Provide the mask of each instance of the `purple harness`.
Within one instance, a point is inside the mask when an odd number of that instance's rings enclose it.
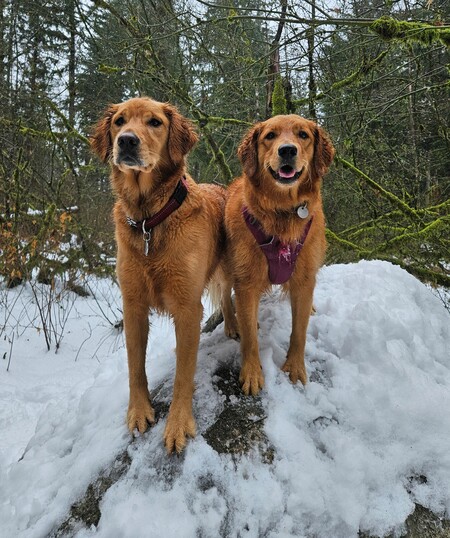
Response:
[[[242,212],[247,226],[266,257],[269,268],[269,279],[272,284],[282,284],[288,281],[295,269],[296,261],[303,247],[312,223],[313,217],[310,218],[305,227],[300,241],[295,241],[291,243],[285,243],[275,236],[267,236],[263,230],[261,225],[249,212],[247,207],[243,207]]]

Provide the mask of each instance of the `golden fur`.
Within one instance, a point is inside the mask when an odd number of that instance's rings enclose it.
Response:
[[[226,192],[218,186],[196,184],[186,172],[185,157],[198,139],[190,122],[172,106],[146,98],[135,98],[120,104],[111,105],[96,126],[91,140],[92,148],[104,162],[111,164],[111,183],[117,198],[114,209],[115,230],[117,246],[117,273],[123,298],[124,325],[128,358],[130,394],[127,421],[130,432],[137,428],[142,434],[154,420],[154,411],[151,405],[145,368],[145,358],[149,327],[148,316],[150,308],[170,315],[174,320],[176,335],[176,371],[173,396],[164,435],[167,452],[181,451],[186,442],[186,436],[195,436],[195,422],[192,412],[192,397],[202,314],[201,295],[218,267],[224,239],[223,218]],[[183,174],[187,176],[189,191],[183,204],[165,220],[154,228],[148,257],[144,255],[143,234],[126,224],[127,216],[139,221],[154,214],[165,205]],[[130,150],[132,157],[122,157],[120,144],[124,136],[136,137],[138,145]]]
[[[308,219],[300,219],[294,209],[307,201],[309,214],[314,216],[312,224],[303,249],[298,257],[294,273],[282,288],[290,295],[292,312],[292,329],[289,348],[283,370],[288,372],[292,382],[307,382],[304,354],[307,326],[312,307],[312,300],[317,272],[323,261],[326,249],[325,226],[320,189],[322,176],[326,173],[334,155],[334,149],[325,132],[313,122],[295,115],[277,116],[253,126],[243,139],[238,151],[243,167],[243,175],[234,181],[229,188],[225,214],[225,224],[227,236],[227,263],[232,286],[235,290],[238,328],[232,314],[227,314],[226,331],[230,336],[239,332],[241,343],[242,363],[240,379],[244,393],[256,395],[263,386],[264,380],[260,364],[257,336],[257,313],[261,295],[270,289],[267,260],[247,226],[242,215],[243,205],[260,222],[267,235],[274,235],[287,242],[300,239]],[[299,177],[290,183],[281,183],[274,177],[281,168],[280,147],[286,144],[295,148],[291,163]]]

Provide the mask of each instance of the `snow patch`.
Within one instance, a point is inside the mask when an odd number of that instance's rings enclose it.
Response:
[[[439,514],[450,514],[450,403],[450,322],[444,306],[424,285],[403,270],[383,261],[324,267],[319,275],[314,302],[317,312],[310,320],[305,359],[311,383],[305,387],[292,385],[281,369],[289,343],[290,307],[277,290],[261,300],[259,341],[266,384],[261,397],[267,417],[264,430],[275,452],[272,465],[264,464],[256,451],[241,457],[217,454],[201,436],[220,411],[224,401],[211,380],[218,365],[239,363],[239,343],[225,339],[222,326],[201,338],[194,404],[199,433],[180,458],[167,458],[162,441],[164,420],[131,444],[124,421],[128,396],[125,348],[96,353],[101,363],[67,393],[40,382],[35,385],[17,367],[27,368],[30,359],[16,357],[13,377],[0,370],[1,399],[8,404],[0,410],[1,448],[5,453],[0,470],[0,535],[40,538],[59,526],[73,503],[102,469],[127,447],[132,465],[122,478],[106,492],[101,504],[102,517],[97,528],[79,530],[77,536],[121,537],[150,536],[180,536],[311,537],[357,538],[359,529],[381,536],[400,529],[417,502]],[[156,319],[152,325],[147,368],[151,389],[166,379],[169,394],[174,367],[174,333],[168,322]],[[17,448],[24,440],[17,436],[15,449],[8,449],[8,431],[15,431],[16,423],[27,419],[27,409],[38,401],[40,415],[21,461],[16,461]],[[93,298],[87,298],[78,309],[77,330],[65,339],[57,358],[67,365],[86,322],[93,323]],[[34,355],[54,385],[63,375],[40,349],[34,345]]]

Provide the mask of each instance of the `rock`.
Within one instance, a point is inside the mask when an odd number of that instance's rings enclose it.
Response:
[[[408,517],[405,523],[406,528],[406,532],[400,536],[403,538],[450,538],[450,521],[439,517],[429,510],[419,504],[416,504],[414,512]],[[374,536],[363,533],[359,533],[359,538],[379,538]],[[394,538],[394,534],[392,534],[385,538]]]
[[[269,463],[273,461],[273,449],[269,444],[263,428],[266,416],[260,397],[247,397],[242,394],[239,382],[239,371],[222,365],[215,373],[215,379],[214,383],[221,394],[225,396],[224,408],[215,421],[206,431],[203,436],[207,442],[216,452],[237,455],[247,453],[252,449],[258,448],[264,462]]]
[[[274,455],[273,448],[269,445],[264,429],[265,414],[260,397],[247,397],[242,394],[239,383],[239,370],[222,364],[214,373],[213,382],[217,391],[225,398],[222,410],[203,434],[204,439],[213,449],[222,454],[230,454],[236,457],[256,449],[260,451],[262,462],[271,463]],[[80,529],[98,525],[101,516],[100,503],[105,493],[129,470],[132,460],[129,453],[135,448],[136,440],[132,439],[128,448],[119,455],[109,468],[104,470],[96,480],[90,484],[82,498],[71,507],[69,514],[59,528],[50,534],[50,538],[59,538],[73,535]],[[164,382],[153,391],[151,396],[156,422],[167,417],[171,392],[171,383]],[[169,484],[178,473],[183,458],[169,457],[164,453],[162,458],[152,463],[162,470],[159,476],[164,476]],[[201,487],[211,487],[206,484]]]
[[[239,383],[239,369],[236,360],[230,363],[219,363],[218,367],[212,370],[212,388],[223,400],[221,407],[213,419],[204,425],[200,425],[198,434],[218,453],[231,455],[234,460],[251,451],[260,455],[261,461],[268,465],[272,463],[275,453],[267,438],[264,430],[265,412],[261,397],[247,397],[242,394]],[[143,468],[153,469],[168,488],[182,471],[184,453],[180,456],[167,456],[160,440],[150,435],[145,435],[131,441],[127,449],[118,455],[109,468],[104,470],[95,481],[90,484],[82,498],[72,506],[66,520],[49,536],[55,538],[74,536],[78,530],[98,525],[101,517],[101,501],[106,492],[129,471],[133,461],[134,453],[145,459]],[[417,503],[415,509],[405,522],[406,533],[400,536],[404,538],[450,538],[450,521],[442,519]],[[172,390],[172,380],[166,380],[153,391],[151,395],[157,422],[167,416]],[[203,492],[217,486],[212,477],[205,475],[197,485]],[[358,538],[378,538],[361,531]],[[220,535],[224,538],[229,536],[225,523]],[[426,477],[419,477],[415,479],[425,481]],[[394,538],[393,534],[386,538]]]
[[[62,524],[54,532],[49,535],[49,538],[59,538],[72,536],[80,529],[98,525],[101,516],[100,503],[105,493],[129,470],[132,460],[129,454],[129,448],[118,455],[112,464],[106,469],[102,471],[97,479],[89,485],[83,497],[76,503],[71,506],[69,514]],[[169,406],[164,402],[160,402],[156,400],[152,402],[155,410],[155,416],[156,422],[167,415]],[[134,437],[130,444],[130,446],[135,442]],[[154,392],[157,394],[160,387]]]
[[[50,538],[57,538],[74,535],[76,531],[84,527],[97,526],[101,516],[100,503],[104,494],[113,484],[117,482],[128,469],[131,463],[131,460],[127,451],[123,451],[116,459],[110,467],[100,474],[97,480],[89,485],[83,497],[71,507],[70,512],[67,518],[54,533],[50,534]]]
[[[437,516],[429,510],[418,504],[416,504],[415,511],[407,518],[406,525],[408,530],[405,536],[407,538],[450,538],[450,521]]]

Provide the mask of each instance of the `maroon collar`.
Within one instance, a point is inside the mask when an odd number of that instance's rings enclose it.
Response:
[[[264,231],[260,222],[250,214],[247,207],[243,207],[242,213],[247,226],[253,235],[256,241],[265,255],[269,266],[269,279],[272,284],[283,284],[290,278],[295,269],[296,261],[300,252],[303,247],[312,224],[313,216],[307,222],[302,235],[300,239],[290,243],[283,242],[276,236],[268,236]]]
[[[127,216],[127,222],[130,226],[149,233],[154,227],[163,221],[173,212],[180,207],[187,195],[188,191],[188,185],[185,175],[179,181],[174,191],[166,205],[151,217],[147,217],[140,221],[136,221]]]
[[[188,193],[188,185],[185,175],[179,181],[174,191],[169,200],[161,210],[160,210],[151,217],[147,217],[140,221],[136,221],[129,217],[126,218],[128,225],[138,230],[142,231],[145,244],[144,253],[148,256],[149,244],[153,228],[162,222],[171,214],[182,205]]]

